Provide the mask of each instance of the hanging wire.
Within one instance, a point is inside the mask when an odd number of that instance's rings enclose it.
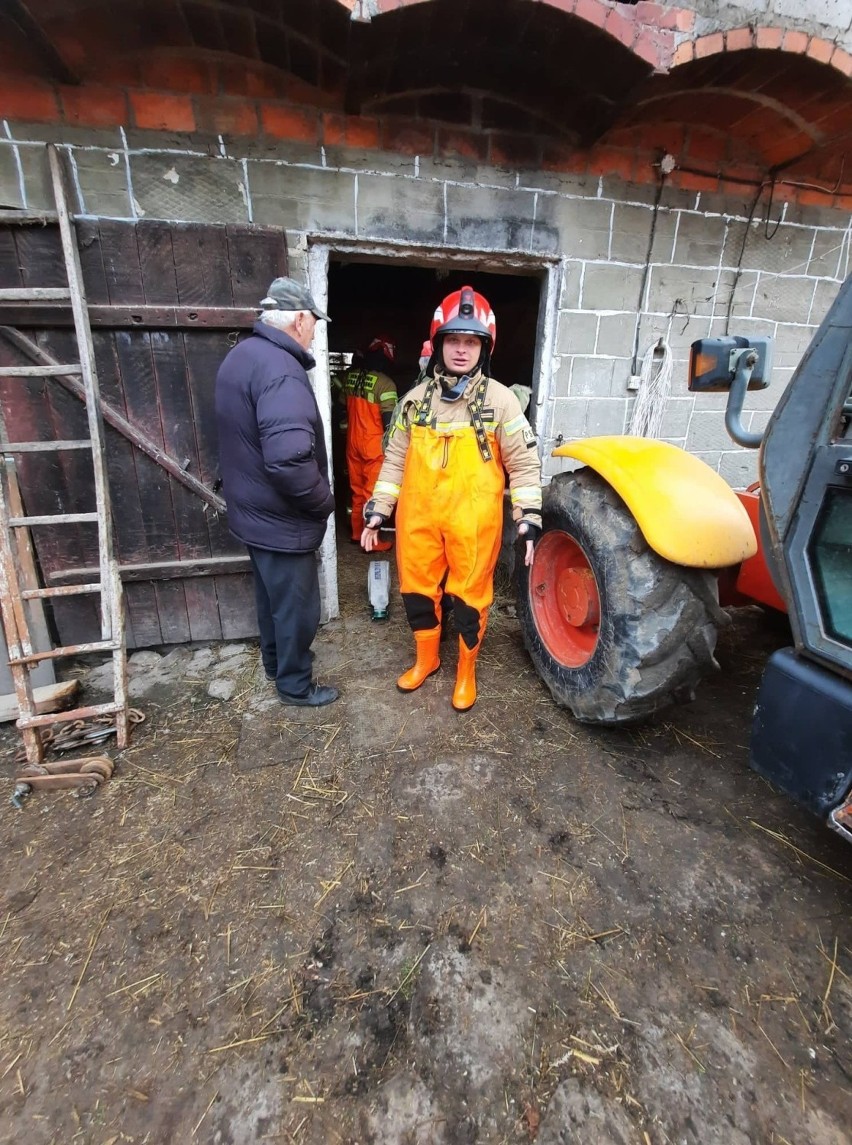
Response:
[[[654,200],[648,244],[638,298],[636,327],[635,327],[632,357],[632,373],[636,375],[641,321],[644,304],[645,292],[649,274],[658,219],[660,202],[665,187],[667,176],[667,171],[660,160],[660,178]]]
[[[685,164],[677,163],[676,170],[714,180],[723,180],[728,183],[746,186],[761,187],[766,183],[765,177],[759,180],[752,178],[739,177],[726,171],[718,170],[709,170]],[[787,186],[813,190],[828,196],[839,194],[843,185],[845,161],[845,155],[841,160],[839,175],[834,185],[829,187],[816,183],[780,177],[776,174],[771,175],[773,180],[778,186]]]
[[[767,204],[764,222],[764,238],[770,242],[777,232],[781,224],[784,214],[784,206],[770,234],[769,227],[770,217],[776,184],[775,176],[773,176],[770,186],[769,200]]]
[[[633,436],[656,438],[661,436],[663,418],[670,394],[673,369],[673,355],[668,343],[661,337],[651,344],[643,357],[640,373],[640,381],[636,400],[631,416],[628,433]]]
[[[765,180],[758,187],[751,204],[747,221],[743,231],[743,236],[735,268],[735,274],[728,300],[725,319],[725,334],[728,335],[729,331],[736,291],[743,272],[742,265],[750,229],[766,184]]]

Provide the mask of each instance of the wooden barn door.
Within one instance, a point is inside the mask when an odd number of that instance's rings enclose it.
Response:
[[[245,637],[256,633],[252,586],[245,549],[229,535],[224,515],[210,506],[217,477],[217,442],[213,398],[216,370],[227,352],[251,324],[271,279],[288,271],[284,232],[268,228],[152,222],[126,223],[103,220],[76,224],[91,319],[101,396],[119,429],[107,419],[106,442],[117,554],[126,590],[129,647]],[[21,349],[0,336],[0,392],[11,441],[87,437],[83,404],[53,379],[4,378],[1,367],[30,363]],[[29,514],[85,511],[93,505],[91,464],[78,453],[24,454],[18,465],[25,508]],[[56,227],[0,228],[0,287],[65,285]],[[34,527],[33,538],[43,580],[50,585],[81,579],[96,562],[96,531],[86,523],[62,530]],[[77,356],[70,312],[60,304],[0,303],[0,324],[14,328],[59,362],[73,362]],[[91,639],[98,626],[91,598],[67,598],[52,603],[57,634],[63,644]],[[159,452],[176,462],[177,478],[148,454]],[[201,496],[179,479],[183,472],[205,487]]]

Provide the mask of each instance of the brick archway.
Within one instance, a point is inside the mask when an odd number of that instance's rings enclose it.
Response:
[[[724,31],[719,31],[681,42],[674,52],[671,64],[674,68],[719,54],[758,49],[783,52],[806,57],[820,64],[828,65],[847,77],[852,77],[852,55],[833,42],[798,29],[788,29],[772,26],[744,26]]]
[[[574,16],[603,31],[656,69],[666,70],[671,64],[679,36],[692,30],[695,22],[695,13],[690,9],[668,6],[643,0],[635,4],[615,7],[606,0],[528,0],[544,8],[551,8],[568,16]],[[370,22],[390,13],[433,2],[435,0],[336,0],[339,4],[350,12],[354,21]]]
[[[665,148],[673,154],[682,173],[697,180],[714,175],[722,180],[731,169],[778,184],[789,184],[826,197],[847,192],[849,181],[846,171],[852,128],[852,55],[836,45],[804,31],[767,27],[743,27],[686,40],[676,49],[672,68],[649,77],[606,141],[624,146],[633,133],[649,147]]]
[[[635,4],[616,8],[606,0],[529,0],[535,3],[575,16],[604,31],[657,69],[664,70],[720,53],[755,49],[778,50],[808,57],[816,62],[829,65],[848,77],[852,75],[852,55],[834,42],[799,29],[789,29],[768,25],[747,25],[705,34],[694,38],[688,36],[695,24],[695,12],[689,9],[669,6],[642,0]],[[396,11],[428,3],[435,0],[336,0],[339,4],[350,12],[353,20],[367,22]]]

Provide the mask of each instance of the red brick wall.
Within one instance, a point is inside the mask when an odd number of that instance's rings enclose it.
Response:
[[[742,193],[745,184],[759,185],[764,173],[737,150],[725,132],[674,124],[629,127],[611,132],[605,142],[585,151],[553,136],[449,125],[423,118],[347,116],[336,106],[317,106],[317,93],[288,76],[275,81],[259,72],[176,60],[146,67],[150,86],[92,85],[78,87],[48,84],[7,75],[0,77],[0,118],[21,122],[59,124],[96,129],[121,126],[146,130],[192,133],[265,141],[276,147],[288,142],[464,160],[517,170],[540,168],[570,174],[616,175],[635,183],[655,183],[659,177],[659,158],[668,151],[679,165],[669,178],[670,185],[685,189]],[[779,183],[775,198],[852,210],[852,182],[834,192]],[[170,90],[154,86],[168,79]]]

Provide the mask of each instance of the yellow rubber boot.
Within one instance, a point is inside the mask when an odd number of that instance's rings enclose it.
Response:
[[[416,661],[414,666],[400,676],[397,681],[398,688],[405,692],[410,692],[419,688],[427,678],[439,669],[440,665],[439,651],[440,637],[440,627],[433,629],[414,631],[416,647]]]
[[[459,642],[459,657],[456,681],[452,699],[452,707],[459,711],[466,711],[473,706],[477,698],[475,667],[481,644],[481,640],[473,649],[469,649],[460,637]]]

